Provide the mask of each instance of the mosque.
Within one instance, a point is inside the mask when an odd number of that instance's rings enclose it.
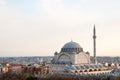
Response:
[[[83,49],[78,43],[72,41],[67,43],[66,43],[61,50],[60,53],[57,53],[56,51],[54,58],[55,63],[62,64],[62,63],[65,64],[79,65],[80,64],[90,64],[90,57],[89,52],[84,52]]]
[[[96,32],[95,27],[94,25],[93,34],[93,44],[94,50],[93,48],[94,58],[94,63],[91,63],[90,58],[90,54],[89,52],[85,52],[83,49],[77,42],[71,41],[67,43],[62,47],[60,52],[59,53],[57,52],[54,53],[54,57],[49,66],[50,69],[49,70],[50,73],[55,72],[53,73],[67,72],[71,73],[70,72],[74,73],[78,72],[76,73],[85,72],[93,72],[98,71],[96,72],[100,71],[99,72],[107,70],[102,66],[104,65],[98,64],[97,65],[96,54]]]

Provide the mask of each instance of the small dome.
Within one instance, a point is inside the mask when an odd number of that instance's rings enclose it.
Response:
[[[81,48],[79,44],[75,42],[72,41],[67,43],[62,47],[65,48]]]

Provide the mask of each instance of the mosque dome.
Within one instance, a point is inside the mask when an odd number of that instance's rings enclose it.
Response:
[[[77,53],[81,51],[83,51],[81,47],[78,43],[72,41],[67,43],[66,43],[61,50],[61,52],[73,52],[71,53],[77,52]]]
[[[81,48],[79,44],[75,42],[72,41],[67,43],[62,47],[65,48]]]

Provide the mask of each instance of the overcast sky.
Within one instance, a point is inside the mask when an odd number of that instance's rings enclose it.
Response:
[[[91,56],[93,55],[93,42],[92,38],[93,34],[93,27],[94,23],[96,25],[97,37],[97,55],[100,56],[120,56],[120,0],[0,0],[0,56],[49,56],[54,55],[54,52],[57,51],[59,52],[63,45],[68,42],[72,39],[73,41],[78,43],[83,47],[84,51],[89,51]]]

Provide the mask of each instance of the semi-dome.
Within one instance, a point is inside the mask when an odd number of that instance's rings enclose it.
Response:
[[[62,47],[65,48],[81,48],[79,44],[75,42],[72,41],[67,43]]]

